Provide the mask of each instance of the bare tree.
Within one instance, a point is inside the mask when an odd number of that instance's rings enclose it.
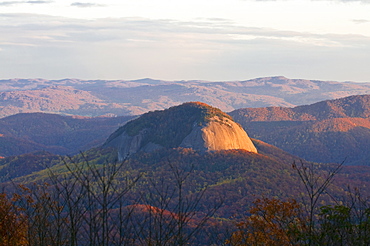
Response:
[[[29,240],[29,245],[68,245],[72,246],[77,245],[130,245],[125,238],[126,229],[130,230],[125,222],[132,212],[126,208],[128,204],[125,200],[125,195],[130,191],[140,178],[140,174],[129,174],[121,169],[129,169],[128,161],[110,163],[106,162],[99,164],[91,163],[83,153],[79,157],[63,159],[64,174],[60,174],[61,169],[56,172],[54,168],[48,168],[49,174],[48,182],[41,185],[34,185],[30,187],[19,186],[19,191],[22,195],[18,202],[18,206],[22,208],[22,212],[27,217]]]
[[[318,212],[318,203],[320,199],[327,191],[328,186],[332,183],[334,176],[341,170],[343,163],[337,164],[330,171],[329,169],[326,173],[320,172],[313,162],[306,166],[302,160],[299,164],[293,163],[292,167],[296,170],[298,174],[300,179],[304,186],[305,192],[302,197],[302,201],[308,217],[308,240],[308,245],[313,245],[314,234],[315,224],[315,216]]]
[[[137,227],[137,235],[140,240],[140,245],[159,245],[163,246],[168,245],[197,245],[196,236],[202,233],[206,224],[223,203],[222,197],[219,201],[209,201],[209,206],[201,212],[200,203],[207,203],[203,200],[207,187],[197,192],[189,192],[194,185],[191,178],[194,173],[194,166],[181,167],[170,162],[167,162],[167,169],[159,179],[149,178],[148,183],[147,190],[141,194],[142,199],[146,213],[143,214],[141,226]]]

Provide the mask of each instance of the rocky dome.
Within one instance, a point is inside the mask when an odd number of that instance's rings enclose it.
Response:
[[[175,148],[179,147],[190,148],[200,151],[210,151],[234,149],[244,149],[251,152],[258,152],[245,131],[239,124],[235,123],[230,116],[218,109],[203,103],[197,102],[189,102],[178,106],[172,107],[166,110],[150,112],[147,113],[121,127],[109,137],[104,146],[117,148],[119,159],[140,151],[149,152],[163,148]]]

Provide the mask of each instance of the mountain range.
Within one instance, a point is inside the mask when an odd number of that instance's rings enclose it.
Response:
[[[340,98],[351,95],[370,94],[370,85],[366,83],[342,82],[294,79],[278,76],[239,81],[214,82],[204,81],[166,81],[149,79],[131,80],[88,80],[68,79],[56,80],[34,79],[18,79],[0,80],[0,117],[10,116],[17,113],[36,112],[54,113],[58,114],[90,116],[137,115],[154,110],[160,110],[191,101],[200,101],[228,112],[241,108],[250,107],[261,107],[274,106],[291,107],[309,104],[324,100]]]
[[[241,81],[216,82],[200,81],[165,81],[149,79],[126,81],[87,80],[67,79],[60,80],[26,79],[0,80],[0,179],[1,199],[7,198],[16,205],[13,211],[21,211],[22,218],[26,218],[31,241],[46,234],[52,245],[57,235],[63,244],[100,245],[226,245],[230,236],[247,218],[256,199],[277,199],[281,201],[297,201],[303,210],[311,208],[315,211],[312,217],[319,218],[325,209],[342,209],[336,205],[351,205],[357,215],[357,205],[368,210],[370,178],[370,85],[362,83],[291,79],[279,76]],[[74,235],[69,243],[64,235]],[[36,241],[31,245],[42,245]]]
[[[135,233],[131,234],[126,231],[120,236],[148,239],[148,228],[154,228],[155,233],[164,231],[164,236],[181,226],[183,232],[190,232],[200,224],[197,236],[191,236],[192,245],[222,245],[238,223],[244,220],[255,198],[295,199],[307,204],[310,198],[298,170],[307,174],[313,192],[317,191],[334,170],[340,171],[320,195],[314,197],[319,205],[330,205],[342,200],[353,189],[357,192],[349,194],[367,197],[370,193],[367,188],[370,184],[370,165],[354,166],[355,162],[342,166],[335,163],[316,163],[304,160],[302,156],[296,156],[268,143],[276,135],[275,141],[279,142],[279,133],[283,143],[304,136],[305,141],[298,142],[307,153],[311,150],[303,144],[307,141],[319,142],[313,149],[335,146],[342,136],[334,138],[326,132],[345,132],[367,148],[366,135],[370,95],[363,95],[319,102],[311,105],[287,108],[282,107],[246,108],[231,112],[236,121],[230,116],[219,109],[201,102],[189,102],[163,110],[152,111],[139,116],[91,118],[40,113],[18,114],[1,119],[2,138],[7,139],[11,136],[19,142],[3,142],[1,151],[12,146],[16,148],[25,142],[37,149],[37,144],[47,147],[49,151],[74,151],[70,157],[58,155],[44,151],[8,156],[0,159],[0,184],[6,193],[19,192],[24,195],[33,208],[57,208],[47,211],[47,220],[54,221],[71,211],[78,214],[80,226],[76,228],[76,235],[84,235],[87,225],[97,225],[102,221],[110,226],[118,222],[120,230],[126,225],[132,225]],[[350,132],[358,126],[363,139]],[[332,154],[339,153],[344,149],[331,148]],[[77,148],[86,148],[79,154],[73,155]],[[348,151],[353,151],[352,146],[348,144]],[[257,134],[259,139],[248,137]],[[22,184],[18,190],[14,184]],[[36,213],[35,221],[41,217]],[[263,137],[269,141],[260,141]],[[44,205],[50,201],[50,207]],[[99,220],[104,215],[105,220]]]
[[[142,179],[129,199],[136,200],[146,196],[139,191],[159,190],[176,186],[176,179],[183,175],[188,179],[184,185],[184,194],[196,194],[207,187],[207,191],[204,195],[204,201],[199,207],[206,207],[210,201],[214,201],[224,196],[226,200],[217,213],[220,217],[227,218],[236,213],[242,213],[241,209],[251,203],[256,195],[262,194],[284,198],[298,196],[303,188],[299,182],[299,177],[292,166],[294,162],[300,162],[300,158],[262,141],[250,138],[229,116],[220,110],[203,103],[192,102],[184,104],[161,111],[150,112],[130,121],[113,132],[102,147],[89,149],[82,154],[69,158],[65,158],[45,152],[38,152],[3,158],[0,162],[0,176],[2,181],[6,183],[6,179],[11,179],[15,182],[29,183],[46,181],[51,173],[62,173],[66,175],[65,165],[75,165],[83,167],[85,162],[104,167],[104,163],[113,163],[122,157],[130,163],[122,172],[131,175],[141,173]],[[339,176],[339,181],[331,189],[332,196],[340,196],[341,192],[340,182],[345,183],[355,183],[351,180],[362,174],[362,185],[370,183],[370,171],[369,167],[363,167],[360,174],[348,167],[345,173]],[[333,165],[308,164],[303,160],[306,165],[314,165],[317,172],[327,172]],[[232,146],[223,143],[233,143],[245,140],[248,145]],[[217,150],[210,144],[216,141],[220,143]],[[212,127],[212,132],[207,131],[208,127]],[[229,134],[223,134],[225,130]]]
[[[235,121],[241,125],[251,138],[258,139],[275,146],[291,154],[308,161],[327,163],[344,163],[348,165],[369,165],[370,127],[370,95],[357,95],[338,99],[321,101],[313,104],[294,107],[240,108],[229,113]],[[88,117],[66,116],[42,113],[23,113],[0,119],[0,156],[13,156],[41,150],[50,152],[55,154],[72,155],[90,148],[101,146],[114,131],[121,132],[126,128],[117,129],[136,116],[102,117],[92,118]],[[171,121],[173,125],[167,125],[166,121],[171,118],[183,119],[179,117],[175,117],[165,114],[159,118],[151,119],[152,115],[162,115],[155,111],[147,115],[149,119],[137,125],[146,125],[150,128],[157,129],[153,122],[161,123],[168,126],[167,133],[173,134],[177,132],[176,126],[182,124]],[[175,139],[175,134],[167,144],[160,143],[156,146],[164,146]],[[189,132],[186,128],[182,127],[182,133]],[[171,147],[179,147],[182,140],[176,145]],[[160,141],[161,136],[155,138]],[[131,122],[131,126],[136,124]]]

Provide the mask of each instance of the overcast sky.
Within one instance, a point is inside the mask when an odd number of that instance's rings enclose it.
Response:
[[[208,80],[213,81],[242,80],[260,77],[281,75],[292,78],[364,82],[370,82],[370,0],[355,1],[349,0],[275,0],[129,0],[95,0],[75,2],[66,0],[42,1],[0,1],[0,78],[34,78],[57,79],[68,78],[91,79],[133,79],[148,78],[168,80]]]

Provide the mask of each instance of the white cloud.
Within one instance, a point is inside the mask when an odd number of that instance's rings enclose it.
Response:
[[[337,2],[341,2],[348,3],[353,2],[370,3],[370,0],[310,0],[313,1],[319,1],[326,2],[330,1]],[[265,2],[284,1],[288,1],[286,0],[251,0],[249,1]],[[247,0],[242,0],[245,1]]]
[[[81,2],[75,2],[71,3],[71,6],[83,8],[96,7],[101,7],[105,6],[105,5],[93,3]]]
[[[370,3],[370,0],[335,0],[333,1],[346,2],[356,2],[367,3],[365,4]]]
[[[88,43],[117,42],[121,43],[127,41],[138,40],[156,42],[167,42],[196,41],[200,43],[227,43],[231,44],[243,41],[247,42],[251,40],[265,38],[271,41],[276,40],[304,43],[308,45],[331,46],[347,46],[351,44],[355,45],[370,41],[368,37],[360,35],[355,35],[319,34],[304,32],[284,31],[268,28],[259,28],[236,26],[225,21],[221,21],[216,23],[212,21],[192,22],[183,22],[171,20],[153,20],[141,18],[130,18],[87,20],[68,19],[59,17],[19,14],[2,14],[0,17],[6,20],[7,23],[0,25],[0,31],[4,34],[0,38],[1,42],[16,43],[21,43],[26,40],[31,43],[43,45],[46,43],[61,42],[77,42]]]
[[[353,19],[352,21],[357,24],[359,24],[370,23],[370,20],[364,19]]]
[[[35,0],[37,1],[26,1],[26,3],[35,4],[48,4],[54,2],[52,1],[44,1],[38,0],[40,1]]]
[[[1,1],[0,4],[0,6],[10,6],[21,3],[24,3],[24,1]]]
[[[52,1],[38,1],[34,0],[36,1],[0,1],[0,6],[11,6],[21,4],[48,4],[54,2]]]

